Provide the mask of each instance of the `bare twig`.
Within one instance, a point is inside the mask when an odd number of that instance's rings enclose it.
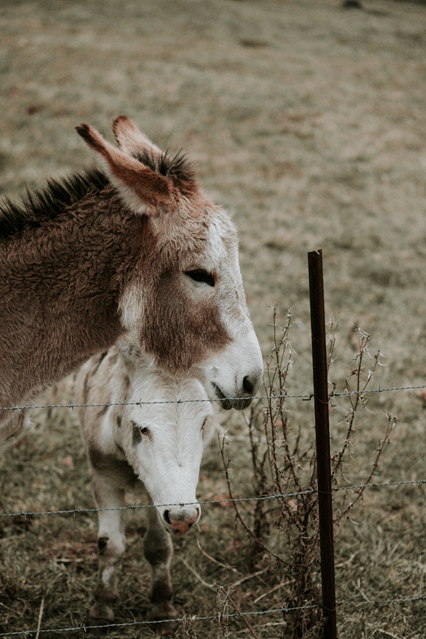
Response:
[[[237,574],[239,574],[239,572],[235,567],[224,564],[215,559],[208,554],[201,546],[199,540],[199,532],[197,535],[197,545],[199,549],[205,557],[217,565],[221,567],[232,571]]]
[[[41,604],[39,613],[37,630],[36,639],[39,639],[39,635],[40,631],[41,621],[43,613],[44,605],[44,597],[41,602]]]
[[[390,437],[397,420],[398,419],[394,416],[387,414],[388,423],[384,438],[380,441],[376,450],[372,468],[366,481],[356,492],[356,496],[354,500],[348,504],[344,510],[343,509],[336,518],[336,523],[340,523],[341,520],[346,518],[351,510],[363,495],[365,490],[369,485],[377,469],[380,458],[386,445],[390,441]]]
[[[254,638],[255,639],[259,639],[257,634],[254,631],[251,625],[248,620],[245,616],[243,616],[241,612],[229,593],[228,591],[228,598],[234,608],[237,612],[244,623]]]
[[[187,639],[197,639],[197,636],[195,630],[195,624],[196,618],[194,615],[193,617],[185,619],[183,623],[183,630]]]
[[[226,610],[228,605],[229,597],[229,588],[228,590],[222,587],[219,587],[217,593],[217,599],[219,607],[218,617],[218,621],[219,629],[222,635],[222,639],[226,639],[227,635],[227,618]]]
[[[179,558],[182,562],[187,568],[187,569],[191,571],[201,584],[210,589],[216,592],[217,588],[216,584],[210,584],[205,581],[194,568],[190,566],[186,560],[182,557]]]
[[[247,525],[241,515],[237,504],[234,499],[229,475],[229,461],[225,461],[224,450],[224,438],[220,442],[220,450],[226,478],[228,489],[229,494],[238,520],[242,525],[253,542],[258,545],[266,552],[272,557],[281,563],[285,563],[283,559],[274,553],[260,540],[256,536],[253,532]]]
[[[237,581],[232,584],[231,583],[231,588],[233,588],[241,584],[246,581],[263,574],[268,571],[268,568],[257,571],[258,572],[254,573],[246,576]]]
[[[287,581],[276,585],[276,586],[266,593],[265,593],[258,597],[253,601],[253,605],[257,603],[261,600],[274,592],[279,589],[294,582],[295,580],[294,579]]]

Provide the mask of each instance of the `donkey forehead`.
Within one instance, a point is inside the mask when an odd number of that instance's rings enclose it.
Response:
[[[206,242],[206,252],[216,264],[220,265],[227,260],[234,260],[238,254],[238,238],[236,228],[228,217],[224,213],[221,215],[217,215],[210,220],[208,236]]]
[[[179,214],[165,214],[150,221],[157,245],[159,254],[169,255],[173,262],[178,259],[184,269],[197,260],[218,268],[225,262],[235,258],[238,254],[238,237],[236,229],[229,216],[226,212],[205,198],[198,207],[190,207],[185,204]]]
[[[205,418],[213,414],[213,409],[204,388],[198,380],[192,378],[178,381],[172,379],[164,380],[157,377],[147,380],[146,378],[139,383],[135,382],[132,394],[131,403],[128,407],[128,418],[141,425],[153,428],[164,428],[167,423],[173,427],[180,425],[186,426],[192,422],[198,428]]]
[[[239,262],[238,237],[236,229],[230,219],[225,216],[217,216],[211,220],[207,237],[199,253],[189,253],[182,259],[179,270],[185,271],[199,268],[216,273],[219,277],[219,295],[217,303],[224,294],[228,299],[227,305],[238,308],[246,313],[245,295]]]

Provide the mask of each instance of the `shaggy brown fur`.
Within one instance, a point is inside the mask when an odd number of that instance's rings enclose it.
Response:
[[[0,339],[0,406],[9,406],[36,395],[47,386],[64,376],[82,363],[92,354],[111,345],[123,331],[118,314],[119,295],[132,276],[135,262],[149,262],[155,248],[155,241],[149,228],[147,218],[133,215],[123,207],[114,189],[109,185],[99,191],[95,185],[80,199],[72,202],[51,218],[46,215],[38,217],[38,225],[33,221],[23,224],[19,230],[0,239],[0,295],[2,302],[0,309],[0,322],[2,329]]]

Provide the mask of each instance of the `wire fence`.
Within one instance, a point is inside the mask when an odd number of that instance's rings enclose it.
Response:
[[[147,621],[138,621],[123,623],[117,623],[102,625],[89,625],[81,624],[78,626],[57,629],[33,630],[4,633],[0,633],[0,636],[6,636],[42,633],[76,631],[83,630],[85,633],[87,630],[100,629],[105,630],[111,628],[121,628],[133,626],[153,626],[172,622],[183,622],[210,621],[218,619],[218,615],[211,615],[200,617],[195,616],[189,617],[183,617],[171,620]],[[220,617],[226,620],[231,618],[246,617],[252,616],[290,612],[301,610],[305,610],[319,608],[316,604],[289,608],[281,607],[263,611],[256,611],[233,613],[224,614]]]
[[[11,513],[0,513],[0,517],[21,517],[47,515],[60,515],[89,513],[107,511],[115,511],[134,510],[156,508],[169,508],[175,506],[183,507],[194,505],[217,504],[226,503],[224,504],[258,501],[287,499],[292,497],[318,493],[318,490],[308,490],[281,494],[274,494],[261,497],[231,498],[230,497],[212,500],[200,500],[194,502],[155,504],[138,504],[109,508],[77,508],[66,510],[36,511],[23,511]],[[377,488],[406,485],[426,484],[426,480],[415,480],[413,481],[387,482],[351,485],[332,488],[332,492],[356,490],[368,488]]]
[[[25,511],[9,513],[0,513],[0,518],[27,517],[50,515],[73,515],[113,510],[140,510],[158,507],[167,507],[192,505],[196,503],[205,505],[237,503],[272,500],[284,500],[311,493],[318,493],[316,489],[303,491],[248,497],[228,497],[181,504],[135,504],[112,508],[75,508],[67,510]],[[91,625],[81,624],[62,628],[46,629],[40,628],[29,630],[6,632],[0,631],[0,637],[33,635],[82,631],[101,630],[135,627],[156,627],[160,624],[174,622],[190,623],[211,621],[219,619],[217,614],[208,616],[195,616],[157,621],[135,621],[123,623],[113,623],[98,625]],[[61,408],[102,407],[132,405],[138,405],[208,401],[216,400],[187,400],[160,402],[118,402],[103,404],[75,404],[71,402],[67,404],[45,404],[26,406],[15,406],[7,408],[0,408],[0,410],[29,410],[47,408]],[[295,607],[283,607],[244,612],[238,612],[220,615],[222,619],[243,618],[256,616],[275,615],[319,608],[319,605],[306,605]],[[341,608],[365,606],[382,606],[400,603],[409,603],[425,601],[426,596],[411,597],[394,599],[351,601],[336,601],[336,607]],[[379,489],[407,485],[426,485],[426,479],[421,480],[384,482],[332,487],[332,492],[368,489]],[[343,398],[347,396],[399,391],[426,390],[426,385],[417,385],[374,389],[336,393],[332,393],[329,397]],[[292,399],[312,400],[313,394],[283,395],[257,395],[251,398],[256,400],[269,399],[267,400]]]
[[[71,401],[66,404],[47,404],[0,407],[0,411],[11,411],[30,410],[50,408],[66,408],[70,409],[81,408],[123,406],[132,406],[173,404],[222,402],[222,399],[212,398],[207,399],[179,400],[155,401],[116,402],[95,404],[79,404]],[[418,385],[414,386],[407,386],[360,390],[356,391],[335,392],[331,392],[328,399],[353,396],[357,395],[362,397],[367,394],[377,394],[386,392],[416,390],[426,389],[426,385]],[[246,400],[279,399],[301,399],[309,401],[316,396],[312,393],[306,393],[304,394],[264,395],[245,397]],[[229,401],[239,401],[242,397],[232,397],[226,399]]]
[[[218,619],[218,615],[198,616],[182,617],[171,620],[145,621],[137,621],[121,623],[115,623],[100,625],[90,625],[82,624],[65,628],[45,629],[37,629],[22,631],[4,632],[0,632],[0,637],[11,636],[18,636],[44,633],[81,631],[86,632],[90,630],[107,630],[111,628],[118,628],[139,627],[143,626],[150,627],[160,626],[171,621],[178,622],[188,622],[192,623],[204,621],[213,621]],[[227,620],[233,618],[263,616],[268,614],[289,613],[297,611],[317,609],[319,605],[305,605],[307,606],[289,607],[282,607],[259,611],[255,611],[232,613],[221,615],[221,618]],[[361,606],[372,605],[377,606],[398,603],[409,603],[426,600],[426,596],[403,598],[396,599],[338,602],[337,607],[354,606]]]
[[[218,615],[211,615],[199,617],[195,616],[187,617],[182,617],[171,620],[147,621],[137,621],[122,623],[116,623],[101,625],[90,625],[82,624],[65,628],[45,629],[35,629],[23,631],[5,632],[0,632],[0,637],[11,636],[18,636],[44,633],[81,631],[86,632],[90,630],[107,630],[111,628],[118,628],[139,627],[143,626],[150,627],[154,627],[171,621],[178,622],[188,622],[192,623],[204,621],[213,621],[218,619]],[[281,607],[267,610],[232,613],[222,615],[221,617],[226,620],[233,618],[260,616],[269,614],[288,613],[297,611],[317,609],[319,605],[308,605],[289,608]],[[426,596],[418,597],[381,600],[377,600],[341,602],[337,603],[338,607],[346,606],[387,605],[397,603],[408,603],[426,600]]]
[[[314,398],[315,404],[317,489],[242,498],[232,496],[230,491],[230,497],[182,504],[138,504],[108,508],[77,508],[66,510],[34,511],[30,512],[0,513],[0,518],[11,517],[28,517],[47,515],[73,515],[105,511],[133,510],[159,507],[164,508],[201,504],[236,503],[271,500],[283,500],[309,494],[317,494],[319,514],[319,539],[321,547],[322,609],[324,618],[324,638],[329,639],[337,638],[336,619],[336,607],[376,606],[424,601],[426,596],[392,599],[355,601],[335,601],[332,494],[339,491],[362,491],[367,488],[381,488],[408,485],[425,485],[426,480],[399,481],[371,483],[372,473],[367,484],[362,484],[331,487],[330,440],[328,417],[329,406],[331,398],[344,398],[358,395],[361,399],[368,394],[426,389],[426,385],[380,388],[328,393],[323,290],[322,261],[321,251],[308,253],[309,261],[312,348],[313,354],[314,393],[294,394],[274,394],[254,396],[251,400],[276,400],[299,399],[309,401]],[[76,625],[64,628],[40,629],[41,611],[38,629],[9,632],[0,632],[0,637],[35,634],[37,639],[41,633],[57,633],[143,626],[157,627],[165,623],[211,621],[217,619],[241,618],[252,631],[245,618],[253,616],[288,613],[319,608],[316,603],[293,607],[282,607],[242,612],[234,605],[235,613],[161,620],[157,621],[137,621],[96,625]],[[24,411],[47,408],[107,408],[111,406],[173,404],[213,401],[222,402],[221,398],[184,400],[118,402],[95,404],[49,404],[1,407],[4,411]],[[242,398],[226,398],[237,401]]]

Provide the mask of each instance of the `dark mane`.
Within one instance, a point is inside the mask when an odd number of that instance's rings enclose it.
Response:
[[[0,238],[5,238],[24,229],[28,225],[35,227],[39,227],[43,220],[52,219],[59,215],[64,208],[83,198],[92,187],[99,191],[103,190],[109,183],[108,178],[96,167],[70,176],[59,181],[51,179],[47,183],[46,187],[41,191],[36,190],[31,192],[28,190],[20,205],[12,202],[9,198],[5,198],[0,204]]]
[[[170,177],[174,180],[180,183],[191,183],[195,181],[195,169],[193,165],[188,159],[185,153],[181,151],[177,152],[173,157],[169,156],[166,152],[156,155],[145,150],[135,155],[136,159],[156,172],[166,177]]]

